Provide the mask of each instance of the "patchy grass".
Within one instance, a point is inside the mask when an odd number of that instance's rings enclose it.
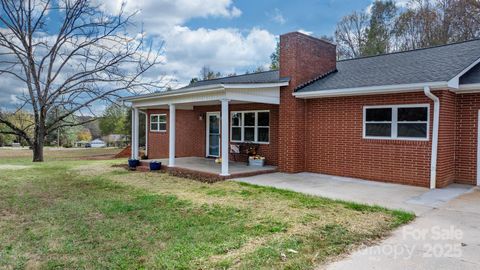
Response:
[[[0,265],[1,269],[32,268],[54,269],[61,268],[106,268],[207,269],[310,269],[361,244],[370,243],[388,234],[392,229],[413,219],[413,215],[403,212],[310,196],[288,191],[233,182],[221,182],[214,184],[207,184],[157,173],[128,172],[111,166],[119,161],[71,161],[48,162],[40,164],[23,163],[26,167],[20,169],[3,169],[0,174]],[[5,159],[0,159],[0,164],[8,164]],[[16,165],[22,164],[17,160]]]

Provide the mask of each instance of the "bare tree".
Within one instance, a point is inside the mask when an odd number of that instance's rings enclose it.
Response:
[[[422,48],[441,44],[439,32],[439,28],[441,24],[441,21],[434,5],[428,0],[415,0],[410,2],[410,5],[407,10],[400,14],[396,22],[395,29],[397,44],[400,50],[405,50]]]
[[[33,115],[34,121],[33,135],[28,134],[7,117],[12,112],[0,111],[0,123],[8,127],[6,132],[13,133],[25,139],[33,149],[33,162],[43,161],[43,148],[46,135],[61,127],[81,125],[86,122],[68,121],[73,116],[86,114],[95,115],[94,107],[100,102],[109,102],[128,92],[151,91],[163,86],[163,77],[146,81],[147,72],[161,62],[161,51],[152,49],[141,34],[130,35],[128,31],[132,28],[131,18],[136,14],[126,14],[123,8],[117,13],[113,15],[102,11],[99,6],[94,6],[90,0],[62,0],[58,1],[46,0],[0,0],[0,75],[16,80],[24,86],[25,92],[17,98],[20,102],[17,110],[27,110]],[[62,113],[51,113],[55,110]]]
[[[411,0],[407,10],[401,13],[396,22],[395,31],[397,42],[400,50],[421,48],[468,40],[480,37],[480,1],[476,0]]]
[[[336,25],[335,37],[338,47],[338,53],[340,58],[348,58],[357,57],[361,56],[362,51],[365,45],[366,40],[369,21],[369,16],[364,12],[353,12],[353,13],[342,18],[340,22]]]
[[[480,23],[480,1],[478,0],[467,0],[470,5],[471,9],[468,11],[468,15],[472,17],[472,19],[476,21],[479,25]]]

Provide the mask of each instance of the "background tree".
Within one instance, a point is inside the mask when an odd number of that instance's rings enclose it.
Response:
[[[199,77],[195,77],[190,80],[190,84],[192,84],[201,80],[209,80],[223,77],[222,73],[213,71],[209,66],[204,65],[201,69],[199,73]]]
[[[370,13],[371,13],[370,18],[369,27],[366,32],[366,40],[362,50],[363,50],[362,55],[374,55],[386,53],[390,51],[390,46],[394,31],[395,20],[397,12],[397,9],[394,2],[390,0],[388,1],[382,1],[376,0],[372,5]]]
[[[216,72],[212,70],[211,69],[209,66],[203,66],[200,72],[200,77],[201,75],[202,80],[207,80],[214,79],[222,77],[222,75],[220,72]]]
[[[280,43],[281,42],[277,41],[275,50],[270,56],[271,63],[270,64],[270,70],[278,70],[280,66],[280,61],[279,63],[280,57]]]
[[[24,110],[18,110],[11,113],[5,113],[3,117],[11,125],[15,126],[18,130],[17,132],[13,131],[10,126],[5,123],[0,122],[0,132],[4,135],[10,135],[5,137],[10,139],[14,142],[20,143],[23,146],[28,145],[28,142],[23,138],[26,136],[32,136],[34,132],[34,124],[35,126],[33,115]]]
[[[335,34],[335,39],[337,43],[338,55],[340,59],[380,54],[428,47],[469,40],[480,37],[480,1],[476,0],[411,0],[406,7],[398,10],[392,0],[386,1],[375,1],[368,13],[366,10],[353,13],[344,17],[338,22]]]
[[[113,134],[120,134],[127,135],[130,133],[127,119],[128,115],[127,108],[123,106],[118,105],[114,103],[107,107],[99,121],[99,125],[101,133],[101,135],[105,136]]]
[[[80,131],[76,134],[77,136],[77,141],[90,141],[92,140],[92,136],[89,130],[88,129],[84,129]]]
[[[367,38],[368,24],[369,20],[369,16],[364,12],[354,12],[351,14],[343,17],[337,24],[335,34],[335,39],[337,43],[338,57],[342,59],[345,58],[352,58],[362,56]]]
[[[126,92],[154,91],[164,86],[163,78],[147,81],[144,75],[153,67],[160,63],[159,53],[146,44],[143,35],[129,35],[130,19],[135,14],[124,14],[123,8],[115,15],[105,14],[89,0],[26,0],[22,1],[0,0],[0,25],[4,28],[0,32],[0,75],[7,76],[23,84],[25,92],[17,98],[21,101],[20,107],[31,112],[34,120],[33,135],[29,135],[7,118],[8,112],[0,111],[0,123],[5,124],[9,130],[3,132],[14,133],[23,138],[33,149],[33,161],[43,161],[43,149],[46,136],[60,128],[85,124],[77,121],[73,122],[63,121],[73,115],[95,114],[93,107],[100,101],[110,102]],[[47,123],[47,115],[57,108],[62,108],[62,114],[58,114]]]

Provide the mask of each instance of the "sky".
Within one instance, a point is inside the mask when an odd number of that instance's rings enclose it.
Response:
[[[202,66],[208,66],[211,70],[225,74],[242,74],[260,67],[268,68],[271,54],[275,48],[279,35],[293,31],[300,31],[315,36],[333,36],[336,24],[342,17],[354,11],[367,10],[373,0],[308,0],[296,1],[272,0],[127,0],[125,8],[126,13],[139,12],[133,18],[135,25],[129,31],[133,34],[143,32],[156,48],[163,48],[163,63],[150,72],[150,76],[161,76],[172,82],[170,87],[175,88],[186,85],[194,77],[198,77]],[[15,103],[15,94],[22,91],[23,86],[3,76],[0,88],[0,108]],[[94,4],[98,4],[102,10],[113,15],[119,12],[123,0],[92,0]],[[52,25],[61,23],[53,14],[49,21]],[[407,0],[398,0],[402,6]]]
[[[333,36],[336,24],[342,17],[354,11],[366,9],[373,0],[304,0],[300,1],[260,0],[255,1],[251,0],[179,0],[175,1],[165,0],[141,0],[127,2],[126,11],[140,10],[136,19],[143,27],[146,34],[157,41],[164,41],[165,62],[160,69],[167,75],[173,77],[176,82],[173,86],[181,86],[189,82],[192,77],[199,76],[202,66],[208,66],[211,70],[225,74],[235,73],[240,74],[254,70],[260,66],[267,68],[270,61],[270,55],[274,50],[279,35],[293,31],[301,31],[316,36]],[[120,0],[104,0],[102,8],[113,13],[120,5]]]

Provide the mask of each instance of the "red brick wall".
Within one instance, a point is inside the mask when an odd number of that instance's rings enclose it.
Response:
[[[307,112],[306,119],[309,124],[306,130],[306,170],[312,172],[374,180],[429,187],[431,147],[431,133],[433,122],[433,103],[423,94],[423,92],[402,94],[315,99],[307,100]],[[430,104],[430,141],[385,140],[363,139],[363,107],[374,105],[423,104]]]
[[[219,104],[214,106],[197,106],[192,110],[176,110],[176,157],[186,157],[191,156],[204,157],[206,154],[206,121],[205,112],[220,112],[221,108]],[[266,156],[266,164],[274,165],[278,165],[278,105],[260,104],[252,103],[246,104],[230,104],[230,111],[263,110],[270,110],[270,140],[269,144],[261,144],[259,148],[259,154]],[[149,132],[148,151],[149,158],[167,158],[169,148],[168,144],[169,140],[168,110],[148,110],[149,115],[157,113],[167,113],[167,132]],[[202,116],[202,120],[198,119]]]
[[[291,95],[296,87],[316,78],[321,75],[336,69],[336,49],[335,45],[300,33],[295,32],[280,36],[280,77],[290,77],[290,86],[282,87],[280,93],[280,107],[279,111],[280,115],[279,147],[280,151],[279,160],[279,169],[286,172],[300,172],[305,170],[305,102],[304,100],[296,99]]]
[[[437,154],[437,187],[444,187],[454,182],[455,180],[455,134],[456,108],[456,94],[449,91],[436,92],[436,93],[440,100],[440,109],[439,138]],[[433,113],[431,117],[433,121]]]
[[[204,143],[201,146],[199,142],[204,142],[205,134],[201,134],[198,130],[205,130],[204,121],[199,121],[195,111],[189,110],[176,110],[176,157],[201,156],[205,155]],[[151,132],[149,128],[148,149],[148,154],[149,158],[167,158],[169,149],[169,110],[148,110],[148,115],[162,113],[167,114],[167,132]]]
[[[458,94],[456,100],[457,105],[456,108],[456,125],[455,148],[455,182],[465,184],[476,185],[477,155],[477,147],[478,111],[480,108],[480,94]]]

